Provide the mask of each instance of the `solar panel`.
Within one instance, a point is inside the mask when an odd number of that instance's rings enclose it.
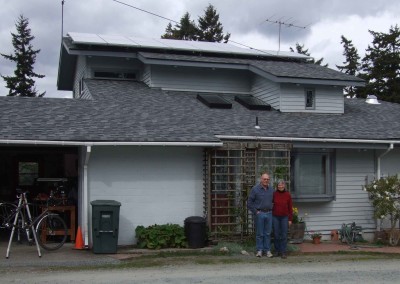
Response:
[[[232,104],[231,103],[220,96],[215,94],[211,94],[203,95],[198,94],[197,97],[197,99],[210,108],[217,108],[226,109],[230,109],[232,108]]]
[[[158,40],[150,38],[142,38],[134,37],[130,37],[128,38],[136,44],[136,46],[144,47],[157,48],[165,49],[169,47],[168,46],[164,44],[163,44]]]
[[[271,106],[263,101],[253,96],[249,95],[243,95],[239,96],[235,96],[235,101],[236,101],[241,104],[247,108],[251,110],[271,110]]]
[[[74,43],[83,44],[98,45],[121,46],[165,49],[195,51],[231,54],[253,55],[264,56],[274,56],[278,57],[280,56],[296,58],[311,58],[311,57],[293,52],[274,51],[253,49],[240,47],[233,44],[227,43],[206,42],[164,39],[130,37],[128,37],[113,35],[102,35],[83,33],[70,32],[67,35],[71,38]]]
[[[100,37],[96,34],[77,33],[69,33],[66,35],[70,36],[74,43],[83,44],[106,44],[106,42]]]
[[[112,35],[102,35],[101,38],[109,44],[120,45],[127,46],[131,46],[135,43],[127,37]]]

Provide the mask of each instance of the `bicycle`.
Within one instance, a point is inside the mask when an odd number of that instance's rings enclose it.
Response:
[[[340,239],[342,243],[346,243],[350,245],[358,241],[362,240],[362,227],[356,225],[354,221],[353,223],[349,223],[347,224],[343,223],[341,228],[339,231],[339,239]]]
[[[47,250],[56,250],[63,246],[67,238],[67,226],[65,222],[58,214],[51,211],[48,206],[43,210],[43,212],[33,219],[31,215],[27,198],[27,192],[22,191],[21,189],[17,189],[18,204],[15,208],[7,205],[6,214],[2,215],[2,222],[1,226],[12,229],[6,255],[8,259],[15,230],[17,229],[17,232],[25,232],[29,243],[32,244],[34,239],[37,248],[39,257],[41,257],[41,252],[39,246]]]

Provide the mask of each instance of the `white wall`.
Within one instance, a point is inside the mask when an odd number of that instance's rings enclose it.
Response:
[[[118,245],[134,244],[135,228],[139,225],[147,226],[157,224],[176,223],[184,226],[184,218],[191,216],[203,216],[203,153],[201,148],[187,147],[177,147],[113,146],[92,147],[92,152],[89,163],[89,201],[96,200],[115,200],[122,203],[120,210],[119,236]]]

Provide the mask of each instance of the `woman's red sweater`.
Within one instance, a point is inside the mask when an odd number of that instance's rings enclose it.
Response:
[[[273,215],[276,216],[288,216],[288,220],[292,222],[293,216],[292,199],[290,193],[286,191],[281,192],[278,190],[276,190],[273,195]]]

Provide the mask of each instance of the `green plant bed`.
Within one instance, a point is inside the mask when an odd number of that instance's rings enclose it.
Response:
[[[139,248],[155,249],[168,248],[187,248],[187,241],[185,236],[184,229],[181,225],[173,224],[158,225],[156,224],[148,227],[141,226],[137,226],[135,230],[137,240],[137,244]]]

